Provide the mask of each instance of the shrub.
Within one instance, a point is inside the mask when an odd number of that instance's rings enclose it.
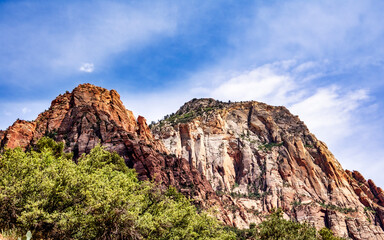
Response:
[[[237,239],[268,240],[275,240],[279,239],[292,240],[340,240],[343,238],[335,237],[330,229],[324,228],[317,232],[315,228],[310,225],[306,223],[302,223],[286,220],[282,218],[282,209],[277,209],[272,212],[267,218],[267,219],[257,226],[253,223],[251,223],[250,228],[241,230],[233,228],[228,228],[236,233]]]
[[[330,229],[323,227],[325,228],[323,228],[319,231],[319,235],[320,235],[322,240],[343,240],[344,238],[334,236],[332,231]]]
[[[279,147],[283,145],[283,142],[279,142],[281,143],[268,143],[261,145],[258,146],[258,149],[262,151],[268,152],[271,151],[273,147]]]
[[[257,231],[258,239],[277,239],[308,240],[312,240],[310,239],[316,240],[316,229],[308,224],[303,222],[303,224],[296,222],[283,219],[282,214],[282,210],[278,209],[268,216],[267,220],[263,222],[259,225]]]
[[[151,183],[138,181],[135,171],[126,166],[123,159],[115,153],[111,153],[98,146],[93,149],[88,155],[83,155],[75,165],[69,155],[62,153],[63,145],[43,137],[37,144],[35,150],[24,152],[20,149],[6,150],[0,157],[0,229],[15,229],[21,235],[31,229],[34,238],[71,239],[220,239],[233,239],[233,234],[224,230],[217,220],[204,213],[198,214],[196,208],[182,195],[173,188],[163,190]]]

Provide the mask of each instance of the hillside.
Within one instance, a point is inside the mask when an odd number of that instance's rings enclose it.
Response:
[[[311,223],[319,229],[327,227],[333,230],[337,235],[354,239],[384,239],[384,193],[370,180],[366,181],[360,173],[345,171],[325,145],[312,134],[298,117],[292,115],[285,107],[275,107],[258,102],[225,103],[210,99],[195,99],[182,106],[179,111],[149,128],[144,117],[135,118],[132,112],[124,107],[117,92],[88,84],[82,84],[52,101],[50,108],[41,114],[33,121],[18,120],[5,131],[0,132],[0,147],[31,149],[44,135],[64,144],[64,152],[73,152],[75,161],[84,153],[88,153],[99,143],[108,150],[118,153],[124,160],[126,165],[136,170],[139,180],[153,180],[165,186],[174,186],[186,196],[192,198],[198,207],[217,209],[217,217],[226,224],[247,229],[251,223],[260,223],[274,208],[282,208],[285,218]]]
[[[153,134],[161,140],[171,153],[188,160],[191,165],[197,168],[202,175],[206,177],[227,208],[232,210],[229,216],[236,226],[245,227],[251,222],[260,222],[263,215],[267,214],[271,209],[279,207],[283,209],[286,217],[302,222],[309,222],[320,228],[326,226],[341,236],[357,239],[383,239],[384,235],[383,228],[383,191],[370,180],[366,181],[358,171],[345,171],[329,150],[326,145],[309,132],[306,126],[298,117],[293,115],[284,107],[275,107],[262,103],[253,101],[249,102],[225,103],[211,99],[194,99],[184,104],[176,113],[169,116],[152,127]]]

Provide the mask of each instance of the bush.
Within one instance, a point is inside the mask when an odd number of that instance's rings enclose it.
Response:
[[[305,223],[303,224],[296,222],[283,219],[281,208],[271,214],[266,221],[262,222],[258,227],[258,233],[257,231],[258,239],[278,239],[307,240],[316,240],[316,229],[308,224]]]
[[[31,229],[34,238],[73,239],[233,239],[233,234],[225,231],[218,221],[204,213],[198,214],[196,208],[182,195],[173,188],[162,190],[152,183],[138,181],[135,171],[126,166],[123,159],[115,153],[110,153],[99,146],[94,148],[90,154],[82,156],[75,165],[69,155],[62,152],[63,146],[47,138],[43,138],[37,144],[35,150],[24,152],[20,149],[6,150],[0,157],[0,229],[13,229],[22,234]]]
[[[279,239],[310,239],[337,240],[342,239],[333,236],[332,232],[325,228],[318,232],[312,226],[282,219],[282,210],[275,210],[267,219],[259,225],[252,224],[250,229],[241,230],[229,227],[224,228],[217,220],[204,213],[198,214],[196,207],[173,187],[163,190],[152,183],[139,181],[134,170],[127,167],[121,157],[115,153],[111,153],[98,146],[93,149],[88,155],[84,155],[79,159],[77,164],[72,161],[71,154],[63,154],[63,143],[57,143],[48,138],[42,138],[31,151],[25,152],[20,149],[6,149],[0,157],[0,229],[10,230],[16,235],[22,236],[30,229],[34,239],[44,238],[59,239],[236,239]]]
[[[277,209],[272,212],[267,218],[267,219],[257,226],[255,224],[251,224],[249,229],[245,229],[241,230],[232,228],[229,228],[236,233],[237,239],[268,240],[277,240],[281,239],[288,240],[341,240],[343,238],[335,237],[330,229],[324,228],[317,232],[315,228],[310,225],[306,223],[302,223],[286,220],[282,218],[282,209]]]
[[[343,240],[344,238],[334,236],[332,231],[330,229],[326,228],[322,228],[319,232],[319,236],[320,235],[322,240]]]

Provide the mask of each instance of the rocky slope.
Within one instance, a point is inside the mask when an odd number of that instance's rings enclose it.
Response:
[[[33,121],[18,120],[5,131],[0,131],[0,149],[19,147],[26,149],[32,148],[38,139],[44,136],[50,136],[56,140],[65,142],[65,151],[74,152],[75,160],[82,154],[89,152],[98,142],[109,150],[118,152],[125,160],[127,165],[136,169],[141,180],[153,179],[165,186],[174,185],[184,194],[194,199],[197,205],[218,210],[217,215],[223,222],[240,227],[248,227],[251,222],[259,223],[273,208],[280,207],[284,210],[286,218],[310,222],[319,228],[325,226],[329,227],[341,236],[348,236],[354,239],[384,239],[384,195],[383,190],[357,172],[344,171],[325,145],[309,132],[304,124],[283,107],[273,107],[259,102],[224,103],[210,99],[195,99],[185,104],[179,111],[153,126],[152,133],[143,117],[135,118],[132,112],[124,107],[117,92],[108,90],[88,84],[83,84],[53,100],[49,109],[41,114]]]
[[[273,208],[281,207],[285,213],[285,217],[314,224],[317,228],[328,227],[340,236],[356,239],[384,239],[384,197],[382,189],[377,187],[371,180],[366,181],[357,171],[352,172],[344,170],[328,149],[326,145],[309,132],[305,124],[283,107],[274,107],[259,102],[225,103],[209,99],[195,99],[182,106],[180,110],[151,127],[156,137],[162,141],[172,154],[188,160],[190,165],[199,170],[208,180],[228,211],[228,216],[237,227],[246,227],[252,222],[259,222]]]
[[[173,185],[186,195],[194,198],[196,204],[208,208],[213,207],[219,210],[219,217],[225,222],[230,223],[218,197],[207,180],[192,166],[186,160],[169,155],[163,144],[159,141],[154,139],[148,127],[144,118],[140,116],[136,119],[132,113],[124,107],[117,92],[113,90],[109,91],[86,83],[75,88],[71,93],[67,92],[53,100],[49,109],[39,115],[35,121],[28,121],[18,120],[0,135],[0,148],[6,147],[10,148],[21,147],[25,149],[30,148],[43,136],[49,136],[56,140],[65,142],[65,151],[74,153],[75,160],[82,154],[88,152],[99,143],[108,150],[116,152],[124,158],[128,166],[135,168],[141,180],[154,180],[166,186]]]

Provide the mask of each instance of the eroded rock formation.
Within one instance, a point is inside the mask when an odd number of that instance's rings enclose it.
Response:
[[[384,239],[383,225],[383,191],[374,184],[372,180],[367,181],[357,172],[344,171],[325,144],[317,139],[297,116],[293,116],[286,108],[270,106],[260,102],[225,103],[209,99],[194,99],[186,104],[177,112],[152,127],[155,136],[162,140],[171,153],[186,159],[204,175],[230,211],[229,216],[237,227],[246,227],[252,222],[259,222],[271,209],[279,207],[283,209],[287,218],[310,222],[318,228],[329,227],[340,236],[356,239]]]
[[[229,223],[224,210],[219,199],[209,183],[201,174],[184,159],[179,158],[169,155],[162,142],[154,139],[143,117],[139,116],[137,121],[133,114],[124,107],[117,92],[113,90],[109,91],[86,83],[75,88],[71,93],[67,92],[53,100],[49,109],[38,116],[36,120],[31,122],[19,120],[2,133],[1,146],[10,148],[19,147],[26,149],[34,145],[42,136],[49,136],[56,140],[65,142],[65,152],[74,152],[75,160],[83,153],[87,153],[99,143],[108,150],[116,152],[125,159],[127,165],[136,169],[140,180],[154,180],[166,186],[175,186],[186,195],[194,198],[196,204],[208,208],[213,207],[220,211],[219,217],[225,222]]]
[[[136,119],[131,111],[124,107],[117,92],[108,90],[88,84],[83,84],[55,99],[48,110],[40,114],[35,121],[18,120],[5,131],[0,131],[0,147],[21,147],[25,149],[32,147],[42,136],[49,136],[65,143],[65,151],[74,153],[76,159],[84,153],[88,152],[99,143],[109,150],[117,152],[125,159],[127,165],[136,169],[141,180],[154,180],[165,186],[174,185],[184,194],[194,199],[197,205],[218,210],[218,217],[226,223],[242,228],[253,222],[260,223],[271,209],[278,207],[284,209],[284,217],[309,222],[319,228],[326,226],[332,229],[336,234],[357,239],[384,239],[384,192],[371,181],[366,179],[356,171],[344,171],[327,147],[312,134],[298,117],[292,115],[285,107],[273,107],[259,102],[224,103],[210,99],[195,99],[187,103],[175,114],[149,128],[144,117],[140,116]]]

